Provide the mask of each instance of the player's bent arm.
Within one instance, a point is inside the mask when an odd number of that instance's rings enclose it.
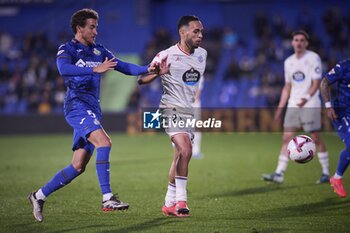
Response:
[[[158,74],[145,74],[147,75],[143,75],[139,76],[137,81],[139,85],[147,84],[150,83],[158,77]]]
[[[63,76],[69,76],[86,75],[93,74],[93,67],[79,67],[72,64],[70,58],[60,57],[59,56],[56,60],[56,64],[60,75]]]
[[[306,98],[308,100],[316,93],[320,86],[321,80],[317,79],[313,79],[315,80],[312,80],[312,84],[309,90],[308,95]]]
[[[330,84],[327,78],[323,78],[320,85],[320,89],[322,97],[325,103],[325,106],[327,110],[327,114],[328,116],[331,120],[335,120],[337,119],[337,115],[335,111],[332,106],[331,101],[331,97]]]
[[[331,99],[330,94],[330,86],[329,82],[327,78],[323,78],[320,84],[320,90],[323,100],[325,103],[330,102]]]
[[[291,84],[290,82],[286,82],[282,90],[281,97],[279,103],[278,108],[284,108],[286,105],[288,101],[290,95],[291,89]]]

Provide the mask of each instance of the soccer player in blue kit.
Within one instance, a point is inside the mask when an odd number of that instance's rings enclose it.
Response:
[[[349,165],[350,161],[350,59],[339,62],[321,81],[321,92],[327,111],[327,115],[331,120],[333,125],[342,141],[345,143],[345,148],[340,154],[336,171],[334,176],[330,180],[331,186],[333,186],[334,191],[338,196],[343,197],[347,197],[347,192],[343,185],[343,181],[342,178],[344,173]],[[333,83],[337,83],[337,95],[331,102],[331,96],[330,85],[335,84]]]
[[[102,199],[102,210],[107,211],[128,209],[129,205],[119,200],[117,196],[113,194],[110,185],[110,170],[109,157],[112,144],[110,139],[100,123],[101,119],[101,111],[99,98],[101,74],[109,70],[116,70],[128,75],[137,75],[156,72],[160,65],[155,63],[148,66],[140,66],[124,62],[114,57],[112,53],[99,44],[94,43],[97,35],[98,17],[98,13],[91,9],[83,9],[74,13],[71,18],[71,26],[75,36],[71,41],[64,44],[59,47],[56,61],[59,73],[64,79],[65,85],[67,89],[64,107],[64,116],[69,125],[74,129],[73,138],[73,155],[71,164],[56,173],[51,180],[35,192],[30,193],[28,198],[33,208],[33,214],[36,221],[43,222],[43,207],[45,199],[52,193],[68,184],[83,172],[91,157],[95,147],[97,152],[96,159],[96,171],[103,196]]]

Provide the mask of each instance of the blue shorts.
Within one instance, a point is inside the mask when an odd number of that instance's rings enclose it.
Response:
[[[97,116],[95,113],[90,110],[86,110],[88,111],[73,111],[69,113],[65,116],[65,118],[69,125],[74,129],[73,136],[73,141],[72,150],[74,151],[80,148],[82,148],[86,150],[90,155],[92,155],[94,151],[94,145],[87,140],[87,138],[91,132],[103,128],[101,124],[100,123],[101,116]]]
[[[346,148],[349,149],[350,149],[350,116],[345,116],[341,117],[338,117],[338,119],[334,121],[332,121],[332,123],[342,141],[346,144]]]

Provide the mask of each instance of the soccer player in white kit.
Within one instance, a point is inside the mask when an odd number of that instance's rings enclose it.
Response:
[[[152,62],[160,64],[160,70],[159,74],[163,88],[163,94],[160,103],[160,107],[163,118],[168,122],[169,120],[174,122],[194,117],[194,109],[193,105],[200,85],[200,79],[203,79],[206,63],[207,51],[199,46],[203,37],[203,26],[199,19],[195,16],[182,16],[178,23],[178,30],[180,37],[180,42],[161,52],[156,55]],[[172,127],[164,129],[174,145],[174,157],[169,172],[169,182],[164,205],[162,209],[163,214],[170,216],[185,217],[189,216],[189,209],[187,205],[187,187],[188,167],[192,154],[192,149],[193,129],[186,127]],[[159,75],[155,74],[141,76],[138,80],[139,84],[145,84],[154,80]],[[162,65],[165,58],[169,64]]]
[[[287,168],[288,163],[287,146],[289,142],[295,135],[297,129],[302,128],[305,132],[310,133],[311,138],[313,139],[317,147],[319,161],[322,168],[322,174],[317,183],[329,183],[329,170],[328,153],[325,145],[320,136],[321,122],[321,102],[319,94],[319,90],[322,74],[321,60],[318,54],[307,49],[309,39],[309,35],[304,31],[297,31],[292,33],[292,45],[295,52],[285,60],[284,64],[285,80],[285,84],[283,88],[279,104],[275,114],[275,120],[280,120],[282,115],[283,109],[288,101],[287,109],[284,120],[283,144],[280,153],[277,167],[274,173],[270,174],[265,174],[261,177],[266,181],[278,183],[282,183],[284,179],[284,174]]]

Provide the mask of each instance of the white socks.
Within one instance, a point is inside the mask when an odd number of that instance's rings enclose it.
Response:
[[[322,168],[322,174],[329,175],[329,164],[328,153],[327,151],[325,152],[318,152],[318,158]]]
[[[103,202],[110,200],[110,198],[114,195],[111,193],[105,193],[107,194],[103,194]]]
[[[176,202],[183,201],[187,201],[187,177],[179,176],[175,176],[176,192]]]
[[[288,165],[289,160],[287,155],[280,154],[279,157],[278,164],[275,172],[279,174],[283,174],[286,170]]]
[[[165,201],[165,205],[166,207],[170,207],[176,204],[176,188],[175,184],[169,182],[168,185],[167,194],[166,192]]]
[[[169,182],[167,192],[165,198],[165,206],[168,207],[174,206],[177,202],[182,201],[187,201],[187,188],[186,190],[187,184],[187,177],[177,176],[175,176],[175,184],[173,184]]]
[[[39,189],[35,194],[36,199],[39,200],[46,200],[46,196],[43,194],[42,189]]]

